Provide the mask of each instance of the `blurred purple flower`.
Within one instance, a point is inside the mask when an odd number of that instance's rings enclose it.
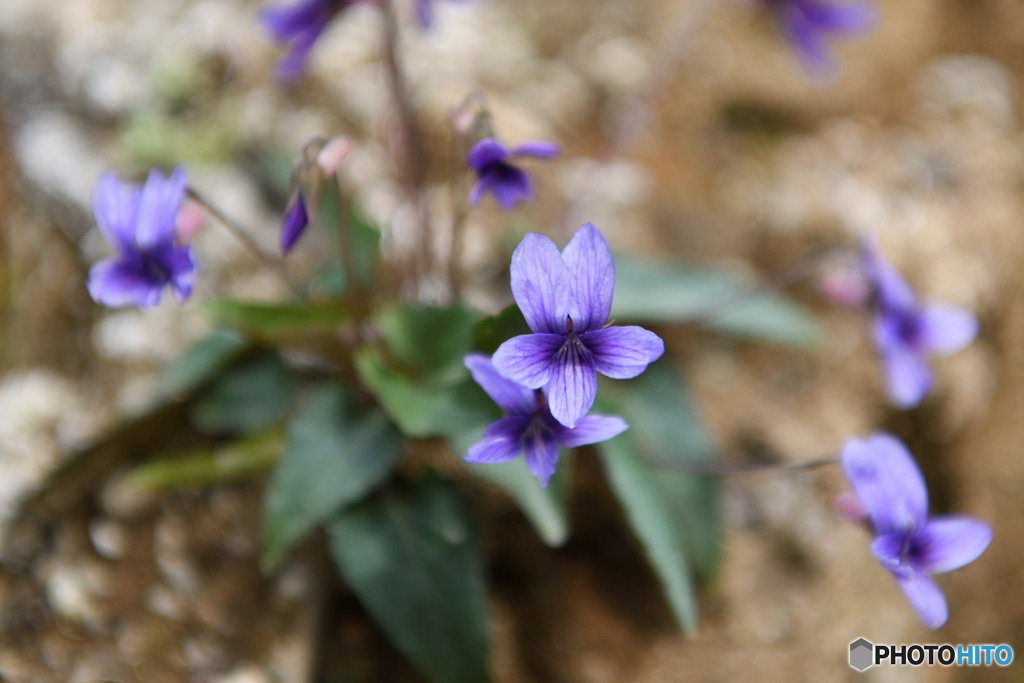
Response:
[[[427,29],[432,25],[434,12],[433,7],[436,0],[414,0],[415,11],[417,20],[422,29]],[[464,0],[455,0],[459,2]]]
[[[890,435],[877,433],[865,440],[853,439],[845,445],[842,456],[844,470],[873,525],[875,536],[871,549],[882,565],[892,573],[907,599],[927,626],[937,630],[948,618],[948,608],[941,590],[928,575],[951,571],[974,561],[988,546],[992,537],[991,527],[979,519],[961,515],[928,518],[928,495],[923,478],[915,462],[903,443]]]
[[[467,155],[467,164],[477,173],[478,179],[469,196],[469,205],[476,205],[486,191],[491,193],[503,211],[510,211],[519,201],[526,202],[532,199],[532,184],[526,173],[509,162],[511,158],[526,156],[549,159],[557,155],[559,148],[556,144],[540,141],[526,142],[510,150],[495,138],[488,137],[477,142]]]
[[[177,166],[167,180],[157,170],[151,170],[143,187],[123,184],[111,173],[100,176],[93,191],[92,206],[95,219],[104,237],[116,250],[118,256],[97,262],[90,270],[87,285],[90,295],[96,302],[109,307],[132,305],[144,307],[157,305],[165,286],[170,285],[176,299],[180,303],[190,296],[195,265],[189,246],[175,246],[175,219],[185,191],[185,173]]]
[[[931,389],[933,377],[927,358],[952,355],[969,345],[977,335],[978,322],[973,313],[965,309],[944,304],[920,302],[916,294],[897,271],[883,259],[874,243],[866,240],[862,249],[861,263],[873,289],[872,303],[875,311],[873,324],[874,342],[881,359],[890,400],[897,407],[906,409],[916,406]]]
[[[831,34],[841,35],[864,31],[875,23],[877,16],[877,6],[872,2],[833,2],[829,0],[761,0],[776,16],[787,39],[796,50],[806,67],[813,72],[828,73],[834,68],[833,60],[825,49],[825,37]]]
[[[596,227],[588,223],[579,229],[561,254],[549,238],[533,233],[528,233],[512,255],[511,285],[514,298],[533,333],[512,338],[501,345],[493,356],[494,367],[505,377],[532,389],[545,388],[552,414],[557,421],[570,428],[575,427],[592,406],[596,393],[596,372],[617,379],[633,378],[664,353],[663,341],[652,332],[636,326],[618,327],[605,325],[611,310],[615,275],[615,268],[607,243]]]
[[[317,39],[329,22],[340,12],[355,3],[369,0],[300,0],[294,4],[286,6],[275,5],[263,9],[259,15],[259,20],[275,40],[289,43],[289,52],[277,63],[276,74],[278,79],[287,82],[296,80],[305,69],[309,52]]]
[[[286,210],[282,223],[280,242],[282,252],[286,253],[290,250],[310,222],[302,193],[298,192],[289,206]]]
[[[523,453],[528,470],[545,488],[555,470],[559,446],[570,448],[601,442],[611,438],[626,430],[628,426],[622,418],[611,416],[587,415],[571,430],[554,419],[543,398],[539,401],[535,392],[500,375],[486,355],[470,353],[464,360],[474,379],[507,415],[491,424],[485,431],[483,440],[469,449],[465,457],[466,462],[487,464],[509,461]]]

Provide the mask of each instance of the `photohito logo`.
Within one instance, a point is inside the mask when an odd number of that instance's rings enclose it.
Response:
[[[936,665],[947,666],[1008,666],[1013,660],[1013,649],[1008,645],[978,644],[953,646],[949,644],[875,645],[863,638],[859,638],[849,644],[849,663],[852,668],[862,672],[874,665],[884,664],[906,666]]]

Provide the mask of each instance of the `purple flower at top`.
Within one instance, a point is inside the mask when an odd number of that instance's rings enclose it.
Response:
[[[493,356],[494,366],[503,376],[532,389],[545,388],[551,413],[559,423],[573,429],[590,409],[595,399],[597,371],[614,379],[633,378],[664,353],[664,342],[654,333],[636,326],[619,327],[606,325],[611,308],[615,276],[615,268],[607,243],[596,227],[588,223],[579,229],[561,254],[549,238],[533,233],[528,233],[512,255],[511,286],[514,297],[533,334],[517,336],[503,343]]]
[[[289,43],[289,53],[277,63],[276,76],[282,81],[288,82],[297,79],[305,69],[309,51],[331,19],[348,6],[364,0],[300,0],[293,5],[267,7],[260,12],[259,20],[275,40]]]
[[[476,205],[487,191],[491,193],[503,211],[510,211],[519,202],[527,202],[533,198],[532,184],[528,175],[508,160],[518,157],[529,156],[545,159],[553,158],[559,151],[558,146],[552,143],[540,141],[526,142],[510,150],[496,139],[488,137],[481,140],[474,145],[467,155],[467,163],[479,177],[469,196],[469,205]]]
[[[966,309],[938,303],[923,303],[898,272],[883,259],[874,243],[867,240],[863,246],[861,260],[863,268],[873,290],[872,302],[874,309],[873,333],[875,345],[881,359],[890,400],[897,407],[906,409],[916,406],[930,390],[933,382],[933,375],[927,359],[931,356],[941,357],[954,354],[969,345],[977,335],[978,322],[973,313]]]
[[[864,440],[853,439],[844,446],[842,461],[845,472],[874,527],[875,538],[871,546],[872,552],[884,567],[891,572],[911,605],[929,628],[938,629],[948,618],[948,607],[941,590],[928,575],[951,571],[974,561],[988,546],[992,537],[991,527],[980,519],[959,515],[928,518],[928,496],[924,480],[914,460],[902,442],[890,435],[877,433]]]
[[[523,454],[529,471],[545,488],[556,467],[559,446],[570,448],[601,442],[611,438],[626,430],[628,426],[622,418],[611,416],[587,415],[572,429],[566,427],[553,418],[541,395],[500,375],[487,356],[480,354],[466,355],[464,362],[474,379],[507,415],[491,424],[485,431],[483,440],[469,449],[465,457],[466,462],[487,464],[509,461]]]
[[[175,219],[185,191],[186,183],[184,171],[178,166],[167,180],[157,170],[151,170],[143,187],[123,184],[111,173],[100,176],[93,191],[92,206],[95,219],[103,235],[118,253],[115,257],[98,262],[90,269],[87,285],[91,297],[97,302],[109,307],[132,305],[144,307],[157,305],[165,286],[170,286],[177,301],[183,302],[191,293],[195,264],[189,246],[175,246]]]
[[[787,40],[792,44],[809,70],[824,74],[832,70],[833,62],[825,48],[825,37],[831,34],[848,34],[863,31],[876,22],[877,8],[873,2],[833,2],[829,0],[760,0],[776,14]]]

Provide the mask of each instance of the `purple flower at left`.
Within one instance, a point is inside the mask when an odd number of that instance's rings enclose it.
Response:
[[[175,245],[175,219],[185,192],[186,182],[184,171],[177,166],[168,179],[153,168],[142,187],[122,183],[112,174],[104,174],[99,178],[93,191],[92,206],[95,219],[103,235],[116,251],[117,256],[97,262],[90,270],[87,284],[90,295],[96,302],[109,307],[135,306],[146,307],[158,304],[163,290],[169,284],[177,302],[182,302],[191,294],[192,282],[196,267],[190,247]]]
[[[301,75],[307,65],[308,55],[318,37],[334,17],[349,6],[361,2],[370,2],[374,0],[302,0],[292,5],[267,7],[260,12],[259,20],[275,40],[289,43],[289,52],[277,63],[276,74],[281,81],[294,81]]]
[[[480,354],[466,355],[464,362],[474,379],[507,415],[487,427],[481,442],[469,448],[465,457],[466,462],[478,464],[498,463],[512,460],[523,454],[529,471],[545,488],[556,467],[559,446],[573,448],[605,441],[628,429],[627,423],[621,418],[614,416],[588,415],[582,418],[573,430],[556,421],[546,405],[543,395],[501,376],[487,356]]]

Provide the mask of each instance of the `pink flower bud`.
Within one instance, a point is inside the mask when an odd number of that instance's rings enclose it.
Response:
[[[352,149],[352,143],[347,137],[341,136],[330,139],[319,152],[317,158],[317,162],[323,171],[326,177],[330,177],[334,175],[341,163],[348,155]]]
[[[181,206],[178,211],[175,218],[175,232],[179,242],[186,242],[201,228],[203,220],[203,210],[199,205],[192,201],[185,201]]]

